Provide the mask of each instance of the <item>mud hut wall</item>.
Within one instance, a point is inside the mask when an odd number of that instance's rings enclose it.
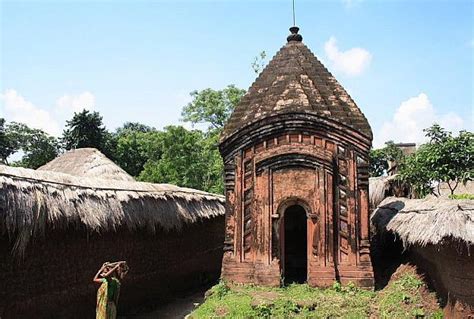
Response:
[[[445,306],[445,313],[448,318],[464,318],[468,315],[474,313],[474,246],[463,243],[450,241],[442,245],[415,246],[411,248],[411,256],[415,263],[427,274],[429,279]]]
[[[105,261],[126,260],[130,267],[130,272],[122,286],[118,313],[126,313],[148,304],[156,304],[178,294],[183,291],[217,279],[221,268],[224,219],[223,215],[184,226],[180,231],[158,231],[154,234],[139,229],[132,231],[124,229],[100,234],[87,232],[83,229],[50,230],[44,238],[38,238],[28,247],[23,260],[16,260],[11,253],[12,247],[8,238],[3,237],[0,244],[0,318],[56,318],[60,317],[77,318],[86,318],[94,316],[97,285],[91,281],[97,270]]]

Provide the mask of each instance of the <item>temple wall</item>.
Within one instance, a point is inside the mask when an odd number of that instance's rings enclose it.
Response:
[[[276,252],[278,244],[273,238],[282,215],[281,206],[294,199],[296,204],[304,207],[308,217],[307,232],[308,262],[308,284],[315,286],[328,286],[338,279],[345,283],[352,281],[359,285],[369,287],[373,286],[373,274],[369,255],[368,208],[367,188],[368,184],[368,173],[364,174],[360,164],[362,152],[356,151],[356,147],[326,133],[314,134],[303,131],[293,131],[267,137],[258,141],[252,146],[235,153],[232,161],[226,160],[226,195],[227,199],[226,244],[226,251],[223,262],[223,277],[228,280],[244,283],[254,283],[275,286],[280,285],[280,275],[282,268],[280,257]]]
[[[159,232],[153,235],[144,230],[128,231],[120,228],[116,233],[93,234],[71,228],[66,231],[50,230],[44,238],[39,238],[29,245],[23,260],[13,259],[11,252],[12,247],[7,237],[2,237],[0,243],[0,318],[94,318],[97,284],[92,282],[93,277],[104,261],[126,260],[130,268],[130,272],[122,283],[119,305],[119,314],[125,314],[149,304],[157,305],[161,302],[178,295],[183,291],[214,282],[219,277],[222,258],[222,247],[224,240],[224,218],[222,216],[184,226],[181,231]]]
[[[412,259],[420,269],[427,273],[431,283],[442,301],[446,305],[444,309],[447,318],[466,318],[474,314],[474,246],[467,247],[465,243],[456,243],[450,242],[443,245],[429,245],[425,247],[414,246],[411,250],[411,255]]]

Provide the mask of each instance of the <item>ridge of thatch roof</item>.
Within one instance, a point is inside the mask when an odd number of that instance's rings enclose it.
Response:
[[[369,200],[370,206],[374,208],[378,206],[387,196],[386,194],[390,187],[390,181],[395,179],[395,174],[391,176],[387,176],[371,177],[369,179]]]
[[[474,200],[455,200],[440,198],[411,199],[395,197],[389,197],[384,200],[374,212],[371,217],[372,222],[376,227],[379,232],[390,231],[398,235],[405,246],[414,245],[425,246],[429,244],[442,244],[444,240],[449,238],[474,245]]]
[[[165,230],[178,229],[186,223],[192,223],[205,218],[212,218],[224,214],[225,197],[197,190],[166,184],[158,184],[100,179],[74,176],[55,172],[16,168],[0,165],[0,234],[7,235],[14,240],[14,251],[22,254],[31,238],[44,234],[47,228],[64,228],[68,225],[83,225],[87,230],[97,232],[114,231],[120,227],[125,227],[132,231],[139,228],[146,228],[153,232],[160,228]]]
[[[79,148],[68,151],[37,169],[43,171],[49,171],[69,174],[76,176],[97,178],[128,181],[134,181],[134,178],[113,162],[98,150],[94,148]]]

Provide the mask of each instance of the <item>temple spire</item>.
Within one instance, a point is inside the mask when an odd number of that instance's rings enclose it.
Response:
[[[302,37],[299,33],[298,35],[299,28],[297,26],[293,26],[289,29],[291,33],[287,38],[288,43],[289,42],[293,41],[297,42],[301,42],[303,38]]]

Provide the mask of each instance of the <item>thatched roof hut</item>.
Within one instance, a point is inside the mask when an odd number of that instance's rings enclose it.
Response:
[[[94,148],[82,148],[71,150],[59,156],[45,165],[41,166],[38,170],[56,172],[68,174],[76,176],[118,180],[127,181],[134,181],[134,178],[127,173],[98,150]]]
[[[392,232],[399,236],[405,246],[412,245],[417,245],[423,247],[430,244],[437,245],[448,239],[464,242],[468,245],[474,245],[474,200],[457,200],[433,198],[419,199],[412,199],[392,197],[385,199],[374,212],[371,218],[372,222],[377,228],[378,232],[388,231]]]
[[[386,197],[403,197],[412,198],[418,195],[411,189],[410,185],[398,179],[398,175],[396,173],[395,175],[374,177],[369,178],[369,202],[372,209],[375,209]],[[442,181],[439,185],[433,183],[434,190],[438,197],[447,199],[451,193],[447,183]],[[468,181],[465,185],[460,182],[455,190],[454,194],[474,194],[474,182]],[[433,194],[428,196],[435,198]]]
[[[60,161],[56,159],[39,170],[16,168],[0,165],[0,234],[7,234],[14,242],[14,253],[23,253],[30,239],[44,234],[46,229],[55,229],[73,225],[95,232],[114,231],[122,226],[131,230],[145,228],[152,232],[158,229],[168,230],[181,227],[185,223],[192,223],[201,219],[217,217],[224,214],[225,197],[197,190],[166,184],[157,184],[120,180],[85,177],[88,173],[79,168],[79,176],[49,171],[45,168],[61,168]],[[106,165],[96,167],[107,176],[107,170],[102,170]],[[72,152],[59,157],[72,156]],[[96,152],[84,151],[95,156]],[[69,166],[63,165],[64,169]]]
[[[179,292],[198,287],[206,280],[216,280],[220,273],[224,239],[224,197],[197,190],[172,185],[137,182],[95,149],[79,149],[65,154],[37,170],[0,166],[0,283],[0,317],[10,318],[91,317],[95,308],[94,292],[96,288],[90,279],[103,261],[126,260],[133,270],[127,278],[127,289],[122,293],[121,313],[143,307],[152,296],[154,302],[176,296]]]
[[[391,175],[387,176],[373,177],[369,178],[369,203],[371,208],[375,209],[385,198],[393,196],[400,197],[411,197],[411,190],[409,185],[403,182],[396,177],[399,175]]]
[[[396,182],[397,175],[391,175],[389,176],[385,176],[373,177],[369,178],[369,203],[371,208],[374,209],[386,198],[394,195],[393,192],[394,185]]]
[[[395,176],[380,176],[378,177],[373,177],[369,178],[369,201],[371,208],[375,208],[387,197],[387,193],[390,187],[390,182]]]
[[[421,270],[434,288],[444,308],[444,313],[447,318],[464,318],[470,314],[474,313],[474,293],[472,284],[474,280],[474,257],[472,250],[474,243],[474,200],[456,200],[445,198],[428,197],[424,199],[413,199],[390,197],[384,200],[374,212],[371,218],[372,222],[376,227],[381,238],[394,234],[402,241],[404,247],[408,252],[409,260]],[[382,251],[390,251],[390,246],[385,245]]]

